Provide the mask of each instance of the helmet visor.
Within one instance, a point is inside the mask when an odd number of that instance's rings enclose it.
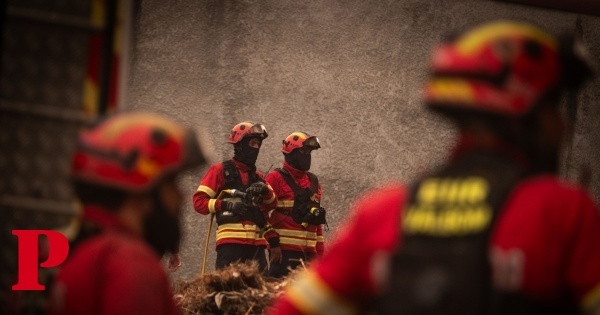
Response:
[[[268,137],[268,135],[265,127],[264,126],[264,125],[257,123],[259,124],[254,124],[251,128],[248,133],[249,136],[260,136],[264,139]]]
[[[315,150],[321,148],[319,140],[316,136],[312,136],[303,141],[303,147],[310,148],[308,149]]]

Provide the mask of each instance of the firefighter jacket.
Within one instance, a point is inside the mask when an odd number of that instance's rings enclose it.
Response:
[[[198,213],[206,215],[210,213],[215,214],[221,211],[221,206],[222,200],[216,199],[222,190],[228,188],[234,188],[244,191],[251,183],[249,178],[255,178],[264,182],[263,175],[259,172],[252,173],[251,169],[244,164],[231,158],[243,187],[227,187],[224,167],[222,162],[212,165],[201,180],[198,188],[193,197],[194,208]],[[222,224],[218,224],[216,235],[216,246],[223,244],[244,244],[258,246],[267,246],[267,240],[278,236],[269,226],[262,227],[255,221],[243,219],[236,222],[229,222]],[[276,203],[277,199],[271,187],[268,185],[270,192],[263,199],[263,203],[260,208],[262,219],[266,221],[268,212],[276,207]]]
[[[280,245],[282,250],[298,251],[315,253],[322,256],[324,249],[324,238],[322,225],[316,225],[310,224],[305,228],[294,220],[292,216],[294,209],[295,195],[293,189],[288,185],[280,172],[276,170],[269,173],[266,178],[267,181],[278,197],[276,210],[272,212],[269,222],[277,232],[280,238]],[[300,188],[307,188],[311,187],[311,180],[308,175],[308,172],[296,169],[284,162],[283,168],[293,179]],[[320,184],[317,183],[317,188],[312,197],[316,203],[320,203],[322,195]]]
[[[521,305],[534,301],[555,313],[567,310],[589,314],[598,314],[600,299],[600,219],[597,206],[581,188],[561,181],[553,175],[538,174],[519,178],[505,199],[498,216],[494,219],[476,211],[462,218],[440,218],[425,212],[418,214],[409,202],[414,192],[425,200],[447,195],[449,186],[433,183],[425,190],[409,188],[399,184],[388,185],[366,195],[357,202],[352,216],[322,259],[315,261],[309,270],[276,302],[271,314],[355,314],[370,308],[390,286],[390,279],[398,279],[394,274],[394,257],[408,246],[407,236],[416,231],[442,233],[463,233],[490,219],[491,225],[486,250],[479,254],[487,258],[487,266],[480,266],[476,269],[487,268],[491,294],[499,291],[522,298],[511,300]],[[437,298],[434,288],[449,280],[432,271],[428,276],[421,279],[423,286],[405,296],[396,293],[396,304],[413,303],[416,297]],[[456,190],[458,196],[479,199],[485,191],[473,186],[476,189]],[[500,304],[495,310],[501,314],[512,314],[509,304]],[[404,271],[409,272],[425,264],[421,262]]]
[[[89,237],[72,250],[68,258],[61,266],[52,287],[48,305],[47,314],[55,315],[64,314],[72,315],[153,314],[157,315],[168,314],[172,315],[181,313],[174,303],[169,281],[157,253],[143,240],[120,223],[114,214],[97,208],[86,207],[83,220],[92,222],[101,229],[100,234]]]

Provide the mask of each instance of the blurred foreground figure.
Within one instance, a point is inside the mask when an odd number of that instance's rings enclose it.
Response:
[[[119,115],[104,121],[90,130],[81,134],[73,159],[72,173],[75,192],[82,204],[84,209],[80,232],[71,247],[70,256],[62,266],[53,285],[49,309],[49,314],[180,314],[173,301],[168,279],[160,261],[162,254],[177,251],[180,237],[179,215],[182,197],[176,182],[177,175],[183,168],[205,164],[205,158],[194,133],[183,129],[172,121],[153,114],[129,113]]]
[[[573,38],[560,40],[531,25],[502,21],[477,27],[441,45],[434,53],[432,74],[426,88],[426,103],[429,108],[452,119],[460,130],[460,138],[446,166],[408,186],[390,186],[369,194],[357,203],[354,216],[323,258],[276,303],[274,314],[347,314],[371,308],[382,314],[598,314],[600,309],[600,219],[594,203],[582,189],[559,180],[556,175],[560,141],[565,129],[565,122],[559,110],[560,94],[568,89],[577,89],[591,73],[582,48]]]

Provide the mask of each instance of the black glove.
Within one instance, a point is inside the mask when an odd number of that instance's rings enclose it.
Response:
[[[302,221],[301,225],[305,228],[307,228],[309,224],[315,224],[315,225],[327,223],[325,221],[325,209],[321,207],[312,207],[307,213],[302,220]]]
[[[229,201],[222,201],[221,205],[221,209],[226,211],[230,211],[237,215],[242,216],[246,215],[248,209],[246,205],[245,204],[241,202]]]
[[[265,183],[261,182],[256,182],[252,184],[246,189],[246,193],[247,193],[254,196],[259,196],[257,195],[265,196],[269,193],[269,189]]]

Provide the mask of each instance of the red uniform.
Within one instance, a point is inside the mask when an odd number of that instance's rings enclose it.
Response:
[[[210,168],[201,180],[199,187],[193,197],[194,208],[198,213],[206,215],[210,213],[215,213],[221,210],[221,200],[216,199],[225,185],[225,179],[223,169],[223,163],[218,163],[211,166]],[[263,237],[259,228],[253,221],[243,221],[238,223],[231,223],[219,225],[216,234],[216,246],[223,244],[243,244],[257,246],[267,246],[267,240],[278,235],[273,230],[265,232]],[[269,211],[274,209],[277,204],[277,199],[271,187],[268,185],[270,192],[263,199],[263,203],[260,208],[266,218]],[[232,159],[232,160],[240,175],[243,184],[248,186],[250,168],[244,164]],[[257,172],[258,177],[263,178],[263,175]]]
[[[549,301],[554,305],[570,305],[591,313],[598,313],[600,302],[600,219],[597,208],[585,192],[576,187],[562,182],[553,176],[546,175],[526,178],[517,183],[504,204],[503,209],[494,225],[489,241],[490,255],[494,287],[519,292],[540,301]],[[272,314],[351,314],[365,308],[384,288],[389,275],[392,256],[403,247],[402,232],[403,213],[407,211],[404,206],[409,197],[409,190],[401,185],[390,185],[367,195],[358,202],[352,218],[321,260],[316,261],[308,272],[277,301]]]
[[[181,314],[175,304],[169,282],[158,255],[140,238],[134,235],[119,223],[115,216],[103,210],[89,208],[85,210],[86,219],[90,220],[102,228],[101,234],[88,238],[78,245],[60,269],[53,286],[49,306],[49,314],[92,315],[142,314],[147,315]]]
[[[273,171],[267,175],[266,180],[273,189],[278,198],[276,210],[271,214],[269,222],[277,232],[280,238],[280,246],[283,251],[295,251],[322,255],[324,250],[324,241],[322,225],[308,225],[306,229],[298,223],[289,215],[294,205],[294,193],[291,187],[285,181],[279,172]],[[297,184],[302,188],[306,188],[310,187],[311,183],[306,171],[297,170],[285,162],[283,168],[287,170]],[[323,194],[319,183],[317,194],[320,201]]]

